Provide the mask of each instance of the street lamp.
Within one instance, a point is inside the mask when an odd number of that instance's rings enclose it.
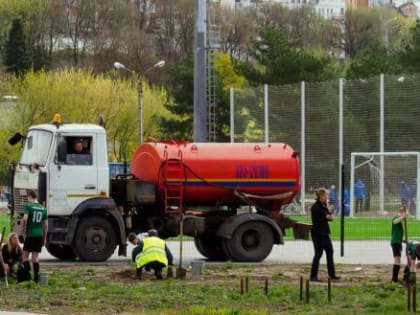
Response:
[[[142,80],[139,73],[131,69],[126,67],[126,66],[119,62],[114,62],[114,68],[118,70],[124,70],[129,72],[134,76],[135,76],[138,82],[138,124],[139,134],[138,138],[139,140],[139,144],[143,143],[143,89]],[[143,76],[147,74],[150,71],[155,68],[162,68],[165,64],[165,60],[161,60],[155,64],[147,69],[143,72]]]
[[[384,43],[386,48],[388,48],[389,44],[389,35],[388,24],[398,21],[397,17],[393,17],[385,21],[383,25],[384,31]]]

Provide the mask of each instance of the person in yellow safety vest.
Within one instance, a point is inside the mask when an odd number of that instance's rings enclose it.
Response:
[[[167,266],[172,264],[173,257],[165,243],[165,241],[159,238],[157,230],[152,229],[148,231],[149,237],[144,238],[132,251],[132,259],[136,264],[136,275],[139,280],[142,278],[142,272],[143,268],[149,269],[153,269],[156,279],[162,279],[162,269]]]

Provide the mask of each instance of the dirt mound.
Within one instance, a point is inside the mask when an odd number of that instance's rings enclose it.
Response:
[[[125,269],[123,270],[122,270],[115,272],[112,273],[112,278],[115,279],[127,280],[131,280],[135,279],[135,270],[131,269]]]

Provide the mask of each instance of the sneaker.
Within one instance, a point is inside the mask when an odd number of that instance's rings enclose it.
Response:
[[[311,277],[310,280],[312,282],[321,282],[321,280],[315,277]]]
[[[335,276],[331,276],[330,279],[333,280],[338,280],[342,278],[339,276],[333,275]]]

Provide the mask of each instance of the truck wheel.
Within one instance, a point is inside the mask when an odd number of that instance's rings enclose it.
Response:
[[[194,243],[197,250],[201,255],[207,258],[208,257],[208,253],[204,251],[203,247],[202,247],[200,239],[197,237],[194,238]]]
[[[76,232],[73,243],[73,247],[74,251],[81,261],[105,261],[114,253],[116,246],[116,237],[111,223],[105,218],[97,216],[90,216],[81,219]]]
[[[61,260],[74,260],[76,257],[71,247],[72,246],[67,245],[49,244],[47,244],[46,247],[49,253],[53,256]]]
[[[258,262],[264,260],[271,252],[274,242],[274,236],[271,228],[264,223],[260,222],[249,222],[241,225],[237,228],[234,231],[231,239],[224,239],[226,249],[231,257],[233,261],[239,261]]]
[[[194,239],[196,247],[200,254],[201,254],[207,258],[212,261],[224,261],[228,260],[228,257],[224,251],[222,245],[222,238],[214,235],[202,235]]]

